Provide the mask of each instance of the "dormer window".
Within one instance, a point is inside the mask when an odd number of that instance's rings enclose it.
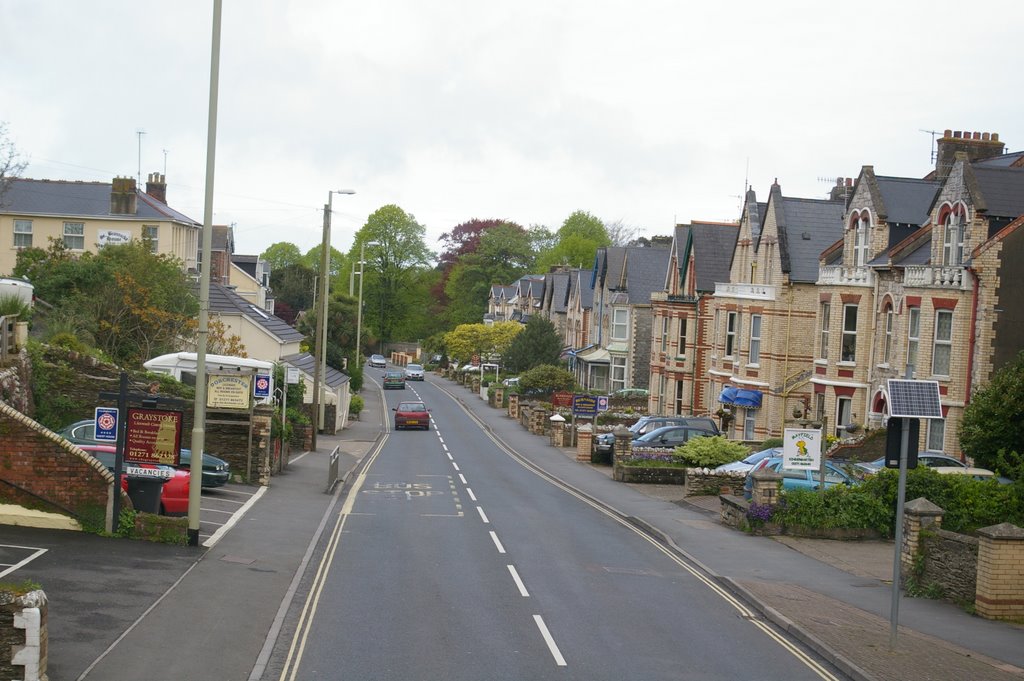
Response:
[[[943,245],[942,260],[944,266],[960,266],[963,260],[965,225],[965,214],[962,205],[957,205],[954,209],[948,212],[942,221],[943,235]]]

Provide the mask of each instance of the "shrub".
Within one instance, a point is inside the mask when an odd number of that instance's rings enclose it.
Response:
[[[787,490],[775,512],[775,520],[783,525],[810,528],[837,529],[871,529],[886,535],[892,535],[893,513],[891,507],[869,491],[859,487],[848,487],[837,485],[822,492],[811,490]]]
[[[357,417],[363,409],[365,405],[364,399],[359,395],[353,395],[350,401],[350,405],[349,409],[350,413],[353,417]]]
[[[675,455],[681,462],[689,466],[701,468],[711,468],[742,459],[749,454],[749,448],[737,442],[729,440],[723,436],[706,436],[690,439],[685,445],[676,448]]]
[[[782,438],[767,438],[761,445],[759,451],[772,448],[782,447],[784,443]]]
[[[527,394],[548,394],[560,390],[572,390],[576,384],[573,374],[564,369],[550,365],[540,365],[522,373],[520,377],[519,386],[520,392]]]

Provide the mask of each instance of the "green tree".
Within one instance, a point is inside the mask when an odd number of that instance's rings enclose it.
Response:
[[[395,339],[397,330],[403,328],[412,313],[414,296],[410,294],[410,288],[419,282],[415,273],[429,266],[433,255],[425,244],[425,228],[417,222],[414,217],[395,205],[385,205],[369,216],[366,223],[358,232],[350,254],[357,260],[364,243],[366,257],[364,291],[364,326],[374,328],[379,342],[383,345]]]
[[[275,296],[275,314],[290,324],[295,325],[299,313],[313,307],[314,292],[316,279],[316,271],[302,262],[295,262],[279,268],[271,269],[270,286]]]
[[[519,375],[519,390],[524,393],[543,394],[548,395],[556,391],[567,390],[572,391],[575,387],[575,379],[569,371],[553,365],[539,365]]]
[[[481,319],[486,310],[491,284],[505,284],[516,280],[532,269],[535,259],[529,234],[519,226],[511,223],[500,223],[491,226],[480,234],[476,251],[461,255],[451,270],[445,289],[449,303],[446,316],[451,324],[468,323]]]
[[[301,252],[297,246],[288,242],[277,242],[268,247],[261,255],[261,258],[266,261],[271,265],[271,272],[299,263],[303,260]]]
[[[515,338],[522,330],[522,325],[516,322],[500,322],[490,325],[481,323],[471,324],[462,324],[444,335],[444,344],[448,354],[464,363],[471,360],[474,355],[486,359],[504,354]]]
[[[503,356],[503,360],[506,370],[516,373],[526,371],[541,364],[556,365],[560,362],[559,358],[562,348],[562,340],[552,322],[539,316],[533,315],[529,320],[522,333],[517,335]]]
[[[959,431],[961,449],[981,467],[998,468],[1000,450],[1004,451],[1005,461],[1002,468],[1019,467],[1023,464],[1024,446],[1024,350],[1014,360],[994,373],[990,382],[980,389],[973,392],[970,402],[965,408]]]
[[[564,265],[576,267],[589,267],[593,262],[598,248],[610,245],[611,241],[604,224],[596,217],[585,211],[576,211],[567,218],[556,234],[556,243],[552,248],[542,253],[537,262],[538,268],[545,271],[553,266]]]

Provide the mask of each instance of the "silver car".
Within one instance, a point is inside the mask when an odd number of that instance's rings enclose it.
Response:
[[[421,364],[408,364],[405,368],[405,377],[407,381],[424,381],[424,370]]]

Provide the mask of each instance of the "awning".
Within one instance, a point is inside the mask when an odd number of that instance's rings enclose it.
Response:
[[[755,390],[751,390],[739,388],[732,386],[725,386],[719,396],[719,402],[736,406],[750,408],[760,408],[762,403],[762,392]]]
[[[577,353],[577,357],[584,362],[589,363],[602,363],[609,364],[611,357],[607,349],[596,347]]]

